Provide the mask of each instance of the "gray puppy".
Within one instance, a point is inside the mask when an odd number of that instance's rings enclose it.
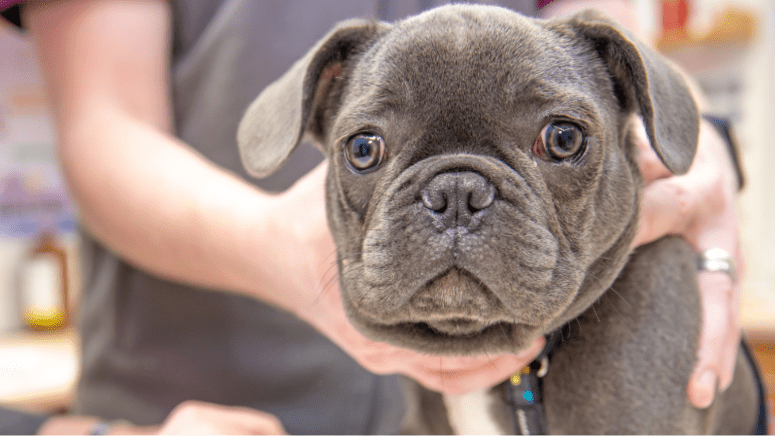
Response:
[[[238,141],[243,162],[252,175],[265,176],[281,165],[308,132],[312,134],[330,163],[326,185],[328,221],[336,243],[342,299],[351,322],[368,337],[428,353],[462,355],[520,351],[539,337],[568,325],[570,330],[553,353],[542,389],[547,426],[551,433],[745,433],[755,428],[758,398],[752,365],[739,355],[733,385],[706,410],[694,409],[686,399],[686,386],[695,362],[701,315],[696,281],[696,255],[684,241],[669,237],[633,251],[630,247],[636,228],[642,182],[635,159],[633,114],[641,115],[650,143],[667,168],[678,175],[688,169],[695,153],[699,126],[697,108],[683,80],[663,60],[599,13],[588,11],[566,19],[533,20],[497,7],[454,5],[436,9],[394,24],[352,20],[338,25],[250,106],[239,128]],[[516,426],[503,395],[504,383],[484,398],[486,414],[495,427],[467,422],[472,403],[447,401],[447,411],[433,394],[420,392],[425,431],[512,432]]]

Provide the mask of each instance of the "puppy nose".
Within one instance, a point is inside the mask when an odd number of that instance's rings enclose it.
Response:
[[[427,210],[440,220],[443,227],[450,228],[459,226],[468,227],[472,225],[472,218],[492,204],[495,196],[495,188],[489,181],[479,174],[471,171],[449,172],[436,175],[423,190],[421,194],[422,201]]]

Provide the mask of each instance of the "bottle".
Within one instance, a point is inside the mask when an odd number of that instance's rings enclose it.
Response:
[[[68,297],[67,258],[66,251],[57,242],[53,234],[49,232],[42,232],[21,267],[20,288],[20,299],[22,314],[22,321],[27,327],[36,330],[56,330],[65,327],[68,322]]]

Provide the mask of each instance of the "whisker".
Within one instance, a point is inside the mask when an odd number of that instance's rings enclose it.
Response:
[[[600,323],[600,319],[596,311],[595,306],[597,303],[597,301],[591,305],[591,307],[596,318],[598,323]]]
[[[334,283],[338,282],[339,278],[338,273],[332,276],[320,290],[317,295],[312,304],[313,306],[319,304],[322,299],[328,291],[332,288]]]
[[[338,264],[336,260],[332,260],[330,264],[326,271],[324,273],[322,277],[321,276],[321,281],[329,274],[338,266]]]
[[[503,334],[505,339],[507,342],[511,340],[508,333],[504,327],[502,322],[499,322],[498,324]],[[514,318],[515,320],[515,324],[516,322],[516,318]]]
[[[485,349],[484,354],[487,358],[491,367],[497,369],[497,365],[496,365],[487,351]]]
[[[608,289],[612,291],[624,302],[629,306],[632,307],[632,305],[612,286],[608,288]]]

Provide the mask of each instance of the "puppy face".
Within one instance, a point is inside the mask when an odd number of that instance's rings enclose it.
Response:
[[[534,21],[497,7],[452,6],[436,9],[392,26],[373,23],[345,24],[319,44],[285,76],[259,96],[241,125],[239,139],[246,165],[257,174],[269,172],[290,153],[305,130],[317,136],[330,163],[326,189],[329,223],[336,242],[342,297],[351,321],[369,337],[428,352],[458,354],[515,351],[579,314],[608,287],[625,262],[637,221],[639,179],[630,141],[631,115],[640,110],[653,145],[670,169],[684,171],[693,157],[697,133],[697,111],[680,78],[637,46],[599,15],[590,13],[564,21]],[[282,96],[295,103],[279,110],[275,99]],[[275,130],[298,126],[284,136]],[[665,116],[662,104],[671,108]]]

